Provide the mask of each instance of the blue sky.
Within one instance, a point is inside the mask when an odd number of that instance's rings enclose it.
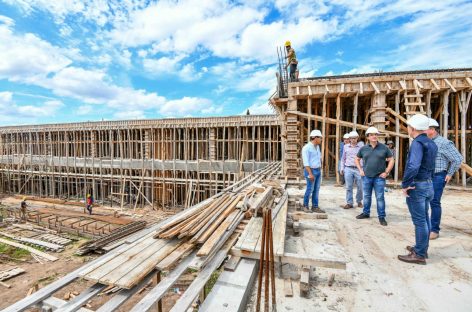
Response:
[[[380,0],[311,0],[239,1],[193,0],[180,1],[100,0],[77,1],[71,0],[0,0],[0,125],[106,120],[200,116],[219,116],[241,114],[249,108],[252,113],[271,113],[266,101],[275,90],[276,48],[289,39],[297,52],[301,77],[379,71],[467,67],[472,66],[472,1]]]

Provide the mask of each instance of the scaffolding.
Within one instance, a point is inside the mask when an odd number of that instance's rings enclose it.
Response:
[[[6,127],[0,128],[0,192],[11,194],[22,194],[69,199],[83,199],[89,193],[99,202],[122,206],[141,207],[149,205],[156,209],[163,207],[188,207],[209,197],[253,171],[281,158],[280,133],[279,119],[273,115],[251,115],[213,118],[195,118],[94,122]]]

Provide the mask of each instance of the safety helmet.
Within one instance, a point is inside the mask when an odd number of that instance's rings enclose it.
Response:
[[[379,130],[375,127],[369,127],[366,131],[365,133],[366,135],[371,134],[380,134]]]
[[[285,43],[285,47],[291,46],[291,42],[290,41],[286,41]]]
[[[25,196],[24,195],[22,199],[23,201],[27,200],[27,197]]]
[[[358,135],[357,131],[354,130],[349,133],[349,138],[355,138],[359,137],[359,133]]]
[[[321,134],[320,130],[312,130],[310,134],[310,137],[322,137],[322,132]]]
[[[437,121],[435,119],[429,118],[429,127],[439,127],[439,125]]]
[[[344,134],[343,139],[349,139],[350,137],[349,138],[349,133],[345,133],[347,134]]]
[[[427,130],[429,127],[430,123],[430,119],[426,116],[422,114],[416,114],[414,115],[408,119],[407,124],[413,128],[420,131]]]
[[[88,199],[90,197],[92,196],[89,194],[87,194]]]

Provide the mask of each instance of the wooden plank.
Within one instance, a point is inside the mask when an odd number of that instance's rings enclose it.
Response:
[[[130,289],[122,289],[119,291],[109,300],[98,309],[97,308],[96,312],[107,312],[114,311],[120,307],[123,304],[131,297],[137,292],[147,285],[155,275],[157,271],[154,270],[148,274],[141,282]]]
[[[224,260],[229,250],[233,245],[226,243],[221,250],[217,252],[213,258],[197,276],[193,282],[189,286],[181,297],[177,301],[170,311],[173,312],[180,312],[185,311],[189,308],[213,273],[220,265]],[[231,238],[228,240],[231,241]]]
[[[308,266],[303,265],[301,269],[300,276],[300,286],[299,284],[300,296],[303,297],[307,297],[309,292],[310,287],[309,282],[310,271],[310,267]]]
[[[242,259],[239,257],[235,256],[231,256],[231,257],[226,263],[224,269],[226,271],[234,272],[239,263],[239,261]]]
[[[3,239],[0,238],[0,242],[5,244],[19,248],[26,250],[43,258],[49,261],[54,261],[58,260],[58,258],[48,254],[40,251],[34,248],[18,243],[13,242]]]
[[[287,214],[288,206],[288,200],[287,200],[281,211],[278,214],[273,231],[273,240],[274,250],[275,256],[282,256],[284,252],[285,241],[286,225]]]
[[[132,312],[145,312],[149,311],[153,309],[156,302],[160,300],[165,294],[167,291],[178,279],[187,269],[189,265],[196,257],[196,252],[193,252],[190,256],[186,257],[183,261],[178,264],[174,270],[173,270],[163,279],[144,297],[129,311]]]
[[[8,280],[9,279],[16,276],[26,272],[24,269],[16,267],[6,270],[0,272],[0,281]]]
[[[124,276],[119,280],[115,283],[120,287],[129,289],[135,285],[151,271],[152,271],[154,267],[174,250],[179,247],[182,242],[174,240],[167,244],[158,252],[154,254],[150,257],[137,266],[131,271]]]
[[[289,213],[288,216],[293,217],[291,218],[295,221],[304,220],[313,220],[324,219],[328,219],[328,215],[325,213],[309,213],[299,212],[295,212],[293,213]]]
[[[262,225],[263,221],[262,218],[258,217],[253,217],[255,220],[251,228],[248,229],[248,226],[245,230],[249,231],[244,241],[240,246],[241,251],[242,250],[251,251],[251,252],[255,250],[257,244],[260,239],[262,230]]]
[[[239,238],[235,246],[235,248],[236,248],[240,249],[244,241],[248,235],[252,232],[252,228],[254,227],[254,222],[255,224],[257,219],[256,217],[252,217],[249,221],[249,222],[246,226],[243,232]]]
[[[94,281],[98,282],[101,278],[114,270],[118,268],[124,263],[134,258],[145,249],[154,244],[161,244],[160,247],[162,247],[164,240],[155,240],[152,236],[148,236],[143,240],[139,242],[128,247],[128,249],[123,252],[118,254],[107,262],[93,268],[88,272],[82,275],[83,278]]]
[[[196,254],[200,257],[208,255],[212,249],[218,241],[223,235],[225,231],[227,231],[234,220],[241,212],[237,210],[231,213],[220,225],[206,241]]]
[[[341,269],[345,270],[346,266],[347,260],[339,258],[334,258],[312,257],[305,255],[298,254],[285,252],[283,256],[274,258],[275,262],[280,262],[285,264],[302,265],[307,265],[317,267],[323,267],[337,269]],[[258,260],[260,257],[260,253],[254,252],[250,252],[238,249],[232,248],[229,254],[233,256],[238,256],[244,258],[254,259]]]
[[[193,243],[185,242],[177,248],[160,262],[157,264],[156,268],[161,271],[168,269],[168,267],[174,264],[179,260],[188,252],[194,248],[195,246]]]

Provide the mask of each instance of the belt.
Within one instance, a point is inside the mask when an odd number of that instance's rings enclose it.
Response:
[[[431,179],[428,179],[424,180],[416,180],[412,181],[417,183],[420,182],[428,182],[432,183],[432,180]]]
[[[447,171],[445,170],[442,171],[434,173],[434,175],[438,175],[447,173]]]
[[[344,166],[348,168],[353,168],[357,169],[357,167],[355,166]]]

